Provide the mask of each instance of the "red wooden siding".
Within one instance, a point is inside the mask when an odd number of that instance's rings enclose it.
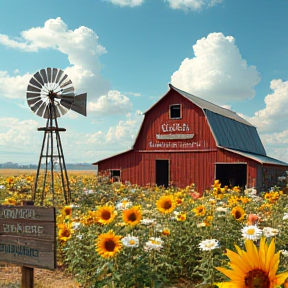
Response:
[[[197,106],[190,101],[180,95],[171,89],[168,96],[159,101],[154,108],[146,113],[145,118],[134,147],[135,150],[164,151],[186,151],[205,150],[216,149],[216,144],[202,109]],[[174,134],[194,134],[193,139],[177,140],[159,140],[155,138],[157,134],[165,135]],[[181,119],[169,119],[169,108],[171,104],[180,104],[182,108],[182,115]]]

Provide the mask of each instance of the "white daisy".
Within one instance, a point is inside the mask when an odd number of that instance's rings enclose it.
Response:
[[[286,250],[280,250],[281,254],[285,257],[288,257],[288,251]]]
[[[219,243],[218,240],[214,239],[208,239],[201,241],[199,244],[199,248],[203,251],[209,251],[219,247]]]
[[[284,213],[283,218],[283,220],[287,220],[288,218],[288,213]]]
[[[269,227],[265,227],[264,229],[263,227],[263,234],[266,238],[271,237],[272,237],[276,236],[279,232],[279,230],[274,228]]]
[[[121,239],[121,241],[125,247],[129,247],[131,248],[138,247],[139,245],[139,238],[135,236],[131,236],[129,233],[127,236]]]
[[[163,246],[162,244],[164,243],[163,240],[159,237],[151,237],[150,236],[149,241],[146,242],[144,248],[145,251],[155,250],[159,251]]]
[[[79,228],[81,224],[80,222],[72,222],[72,229],[75,230]]]
[[[254,241],[260,239],[260,238],[262,234],[262,230],[257,227],[258,226],[253,225],[249,225],[241,229],[242,235],[244,238],[249,239]]]
[[[125,199],[121,200],[123,201],[118,202],[115,206],[117,210],[125,210],[133,206],[133,203],[132,202]]]
[[[142,219],[140,222],[141,224],[149,226],[147,225],[150,225],[156,223],[156,220],[155,219],[151,219],[145,218],[147,219]]]
[[[215,211],[220,212],[227,212],[228,208],[222,207],[217,207],[215,210]]]

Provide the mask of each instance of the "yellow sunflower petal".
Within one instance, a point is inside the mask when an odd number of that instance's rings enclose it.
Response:
[[[260,268],[263,270],[265,270],[266,256],[267,251],[268,247],[266,243],[266,241],[264,237],[262,237],[260,241],[259,250],[258,255],[259,253],[259,260]]]
[[[275,285],[279,285],[283,284],[286,279],[287,277],[288,279],[288,272],[286,272],[276,275],[276,277],[274,279],[273,284]]]
[[[214,268],[221,272],[225,275],[232,280],[237,281],[243,281],[243,275],[239,274],[241,275],[234,273],[236,272],[230,269],[227,269],[223,267],[216,267]]]
[[[246,249],[247,253],[252,260],[253,258],[253,261],[250,261],[253,265],[252,269],[255,269],[260,268],[259,258],[259,254],[256,245],[252,242],[254,241],[246,239],[245,244]]]
[[[238,254],[228,249],[227,250],[226,254],[230,260],[230,266],[234,265],[238,267],[238,268],[244,272],[250,271],[249,270],[250,266],[246,264],[248,263],[243,262],[241,256]]]
[[[230,282],[222,282],[220,283],[213,283],[219,288],[237,288],[237,286],[234,286],[236,285]]]
[[[273,257],[271,261],[269,273],[269,277],[270,277],[274,278],[277,272],[280,260],[279,257],[280,259],[280,252],[277,252]]]
[[[275,251],[275,243],[274,239],[272,239],[267,251],[266,256],[265,271],[267,271],[267,273],[270,269],[271,261],[274,255]]]

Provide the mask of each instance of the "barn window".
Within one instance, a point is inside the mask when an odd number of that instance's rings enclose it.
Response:
[[[181,118],[181,105],[179,104],[172,104],[174,105],[170,105],[170,119],[177,119]]]
[[[113,182],[119,182],[121,178],[120,177],[120,170],[116,169],[118,170],[110,170],[110,177]]]

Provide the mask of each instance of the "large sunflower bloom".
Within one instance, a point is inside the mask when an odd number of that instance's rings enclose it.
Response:
[[[158,210],[162,213],[166,214],[170,214],[176,207],[177,203],[174,198],[173,195],[165,195],[167,196],[163,196],[156,202],[156,206]]]
[[[216,269],[231,279],[231,281],[221,283],[220,288],[227,288],[229,287],[234,288],[273,288],[283,283],[288,276],[288,272],[283,273],[276,275],[279,263],[280,251],[275,254],[275,242],[273,238],[269,246],[266,242],[266,238],[261,237],[259,251],[252,240],[245,240],[246,251],[242,250],[236,245],[235,245],[237,253],[227,249],[227,255],[230,260],[230,270],[222,267],[216,267]]]
[[[58,227],[59,228],[58,237],[62,244],[65,244],[71,237],[73,232],[74,231],[67,226],[68,225],[63,224],[59,224]]]
[[[141,208],[140,206],[134,206],[129,209],[124,210],[123,213],[123,220],[125,223],[133,226],[138,224],[139,223],[140,223],[142,217]]]
[[[244,209],[240,206],[235,206],[237,207],[234,207],[231,211],[232,216],[236,219],[235,220],[239,221],[243,220],[246,214],[245,213]]]
[[[63,210],[62,208],[62,213],[64,217],[69,216],[67,217],[72,217],[72,207],[70,206],[64,206]]]
[[[108,224],[112,222],[115,218],[117,214],[115,211],[115,207],[111,206],[103,206],[99,208],[98,209],[95,214],[97,219],[99,223],[104,224]]]
[[[114,257],[116,253],[117,253],[121,250],[122,246],[121,240],[121,236],[119,236],[115,235],[113,231],[109,231],[108,233],[100,234],[97,239],[96,242],[96,250],[101,257],[105,258],[109,258]]]
[[[201,205],[198,206],[192,210],[195,214],[195,216],[204,216],[206,214],[206,210],[205,206]]]

